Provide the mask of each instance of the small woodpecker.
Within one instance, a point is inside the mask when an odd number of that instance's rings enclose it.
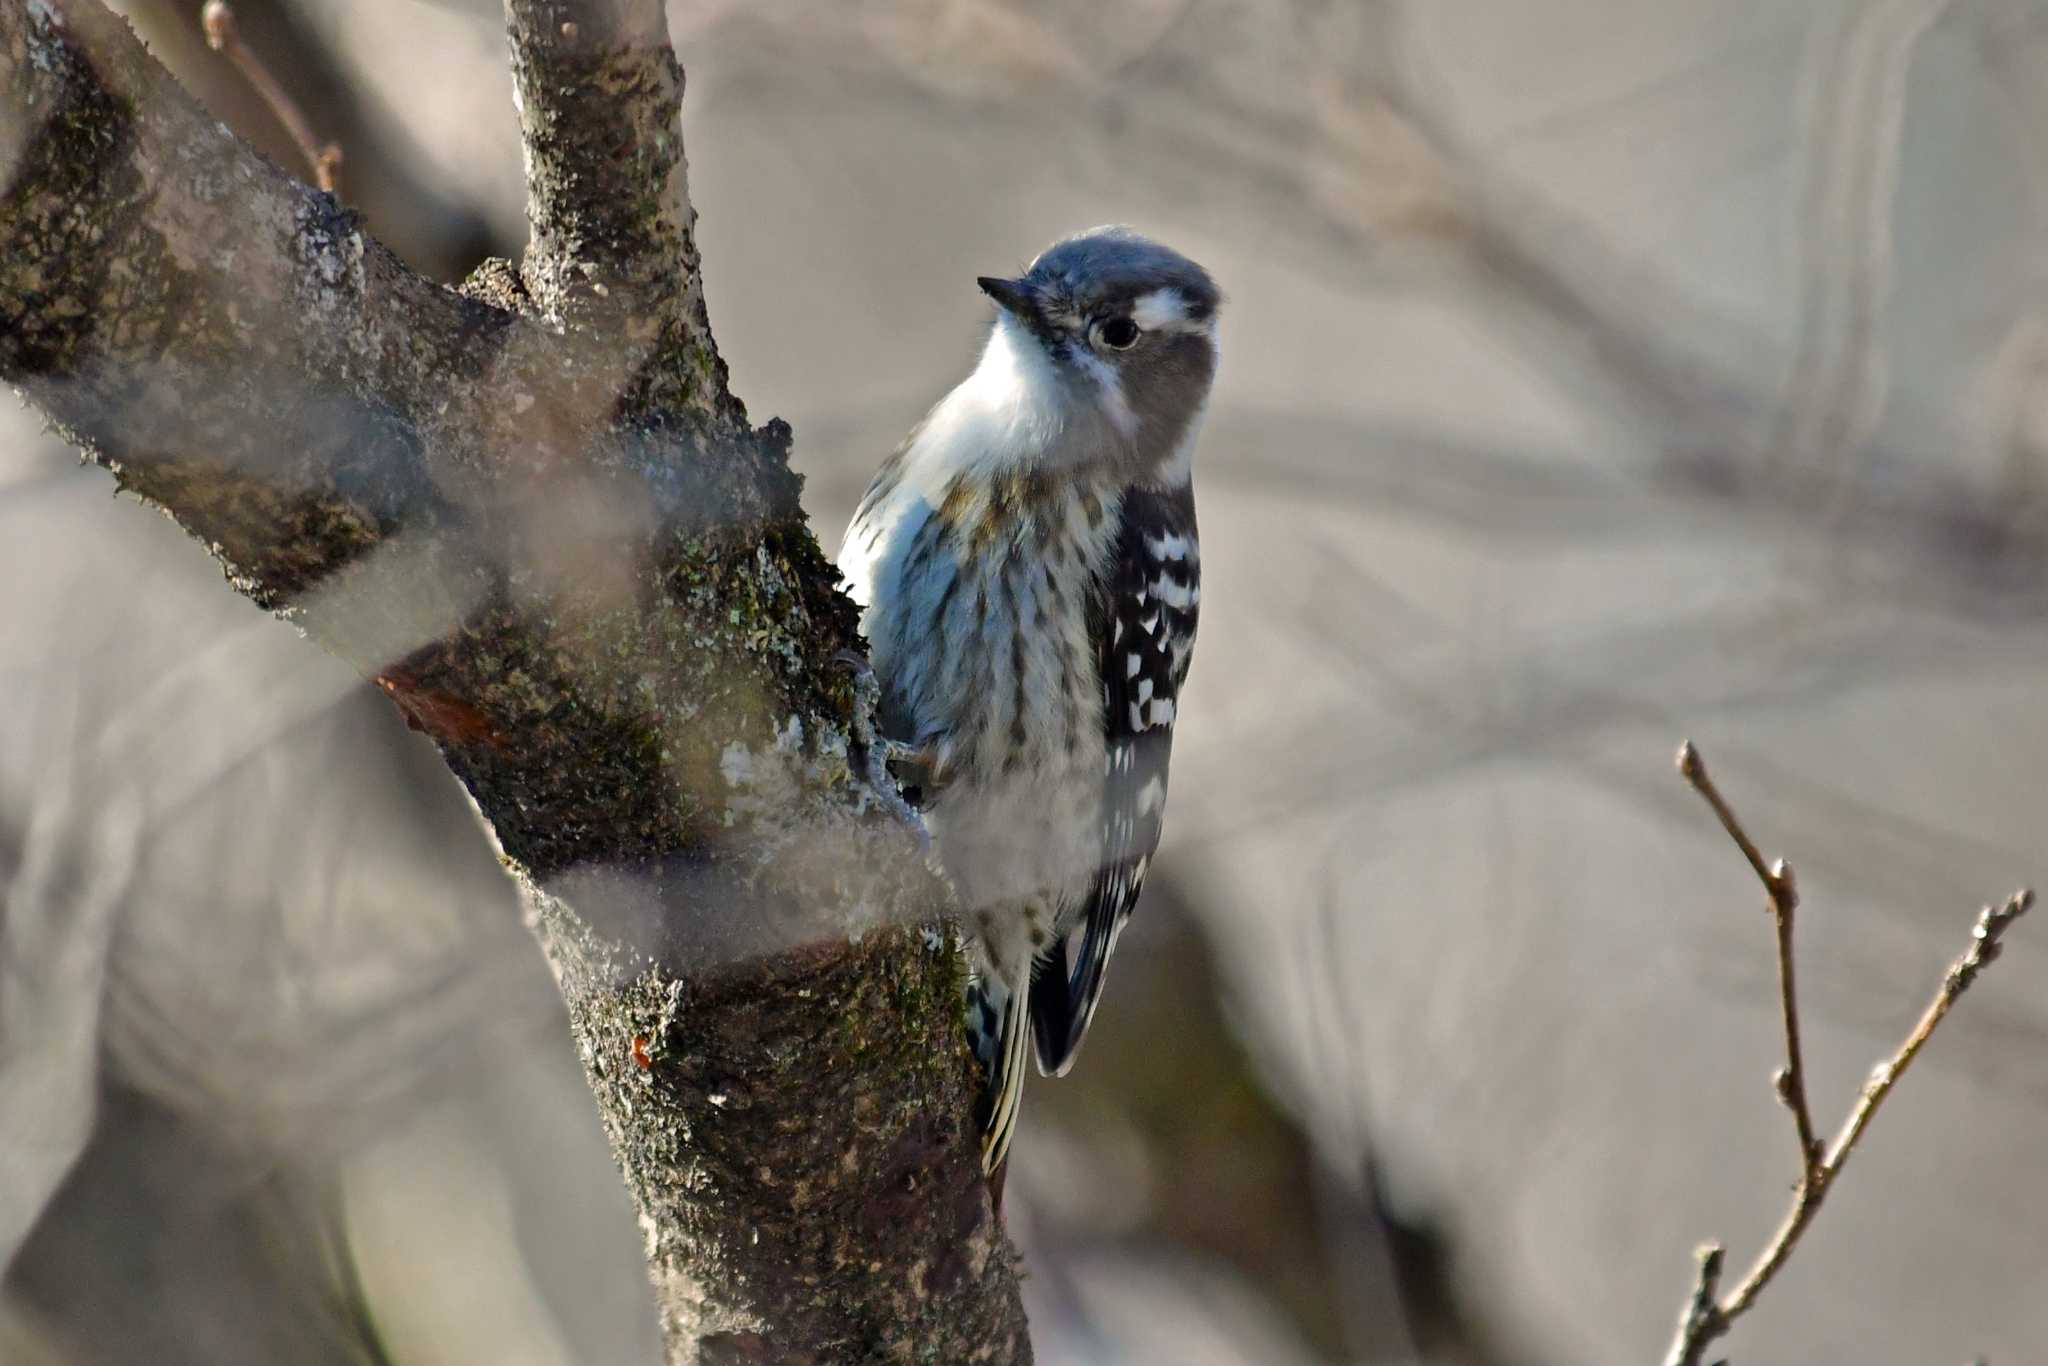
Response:
[[[977,368],[929,412],[874,477],[848,530],[838,561],[859,604],[880,690],[878,722],[961,899],[968,934],[970,1039],[987,1075],[981,1110],[983,1167],[1000,1172],[1014,1131],[1029,1039],[1042,1074],[1061,1075],[1071,1064],[1101,995],[1106,964],[1135,903],[1162,830],[1172,731],[1201,603],[1191,459],[1217,362],[1218,289],[1200,265],[1126,228],[1105,226],[1056,242],[1021,277],[978,280],[998,308]]]

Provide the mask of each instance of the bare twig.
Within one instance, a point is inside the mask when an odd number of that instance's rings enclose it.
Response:
[[[1983,968],[1999,956],[2004,932],[2033,904],[2032,889],[2020,889],[2000,905],[1983,907],[1973,928],[1971,946],[1947,971],[1941,986],[1896,1054],[1872,1069],[1845,1124],[1832,1143],[1820,1169],[1830,1177],[1839,1171],[1878,1109],[1945,1016]],[[1753,1298],[1756,1288],[1746,1282],[1737,1292],[1738,1299]]]
[[[1696,1350],[1687,1348],[1687,1344],[1697,1342],[1702,1346],[1719,1332],[1713,1326],[1722,1316],[1716,1297],[1726,1251],[1720,1244],[1702,1245],[1696,1252],[1697,1266],[1695,1287],[1681,1316],[1671,1355],[1667,1357],[1665,1366],[1690,1366],[1697,1358]]]
[[[1757,847],[1748,835],[1740,820],[1713,782],[1695,746],[1688,740],[1682,743],[1675,760],[1680,773],[1709,804],[1724,827],[1752,867],[1774,905],[1781,902],[1796,906],[1797,894],[1788,869],[1781,860],[1768,867]]]
[[[1986,965],[1999,955],[2003,933],[2033,904],[2033,891],[2021,888],[2002,904],[1981,909],[1967,951],[1951,965],[1931,1002],[1899,1048],[1872,1070],[1846,1120],[1824,1151],[1814,1139],[1804,1091],[1791,945],[1792,917],[1798,898],[1789,868],[1781,861],[1767,868],[1735,813],[1714,786],[1696,749],[1688,740],[1677,754],[1680,773],[1707,801],[1766,887],[1777,932],[1781,996],[1787,1040],[1788,1063],[1776,1076],[1777,1093],[1793,1113],[1802,1149],[1802,1174],[1784,1221],[1740,1283],[1724,1298],[1716,1298],[1723,1252],[1717,1244],[1702,1249],[1696,1284],[1665,1360],[1665,1366],[1700,1366],[1706,1347],[1727,1332],[1735,1319],[1748,1310],[1790,1256],[1877,1111],[1950,1009]]]
[[[209,46],[229,58],[287,131],[310,167],[317,188],[330,193],[338,192],[338,171],[342,161],[342,150],[336,142],[320,143],[304,115],[284,87],[263,64],[255,52],[242,42],[234,12],[226,0],[205,0],[200,19]]]
[[[1717,789],[1694,745],[1688,740],[1682,744],[1676,760],[1682,776],[1708,803],[1744,855],[1765,889],[1776,934],[1780,995],[1786,1044],[1786,1064],[1773,1076],[1776,1093],[1793,1115],[1803,1181],[1809,1180],[1822,1151],[1816,1137],[1806,1094],[1793,954],[1793,925],[1798,902],[1796,879],[1789,865],[1781,858],[1768,866],[1733,810]]]

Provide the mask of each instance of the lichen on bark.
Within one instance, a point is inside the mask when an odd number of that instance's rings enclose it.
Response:
[[[1021,1321],[1005,1312],[1001,1284],[1014,1275],[1011,1256],[979,1179],[965,1098],[973,1088],[972,1063],[955,1048],[950,1021],[961,982],[953,953],[925,949],[915,931],[873,934],[851,952],[815,949],[679,978],[650,963],[623,965],[544,893],[528,888],[538,923],[562,978],[584,1060],[642,1219],[665,1332],[697,1334],[703,1361],[1015,1361],[1022,1349]],[[720,1288],[732,1284],[785,1309],[771,1320]],[[858,1081],[879,1066],[898,1080],[879,1093]],[[642,1110],[659,1115],[651,1122],[627,1122]]]

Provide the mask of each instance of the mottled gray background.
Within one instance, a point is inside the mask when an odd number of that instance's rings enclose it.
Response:
[[[871,467],[968,362],[989,310],[972,285],[1074,228],[1123,219],[1203,259],[1228,292],[1224,366],[1199,461],[1207,601],[1159,874],[1076,1074],[1029,1090],[1009,1202],[1045,1363],[1641,1363],[1659,1358],[1702,1238],[1723,1237],[1743,1263],[1778,1219],[1793,1173],[1791,1133],[1767,1086],[1779,1050],[1769,929],[1747,871],[1669,766],[1680,736],[1696,737],[1765,846],[1799,866],[1811,1089],[1824,1126],[1912,1021],[1983,902],[2048,873],[2041,780],[2048,685],[2048,7],[2031,0],[1535,0],[784,3],[711,0],[670,10],[690,81],[685,120],[714,328],[753,415],[788,417],[828,549]],[[204,551],[0,407],[0,1266],[0,1359],[35,1363],[357,1361],[371,1331],[392,1363],[639,1363],[656,1352],[633,1227],[542,967],[460,793],[372,688],[227,591]],[[2025,924],[1886,1110],[1794,1263],[1727,1345],[1736,1362],[2027,1363],[2048,1343],[2048,926]],[[344,190],[379,235],[444,280],[522,241],[519,154],[496,12],[481,0],[247,0],[243,26],[348,148]],[[289,147],[193,35],[195,9],[133,1],[137,25],[225,118],[285,159]]]

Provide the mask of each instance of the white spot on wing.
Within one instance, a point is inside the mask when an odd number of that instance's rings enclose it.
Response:
[[[1150,585],[1150,592],[1168,606],[1180,610],[1186,610],[1193,602],[1193,588],[1176,582],[1163,574]]]
[[[1161,560],[1178,561],[1186,558],[1190,545],[1187,537],[1170,532],[1156,538],[1148,534],[1145,538],[1146,546],[1150,554]]]

